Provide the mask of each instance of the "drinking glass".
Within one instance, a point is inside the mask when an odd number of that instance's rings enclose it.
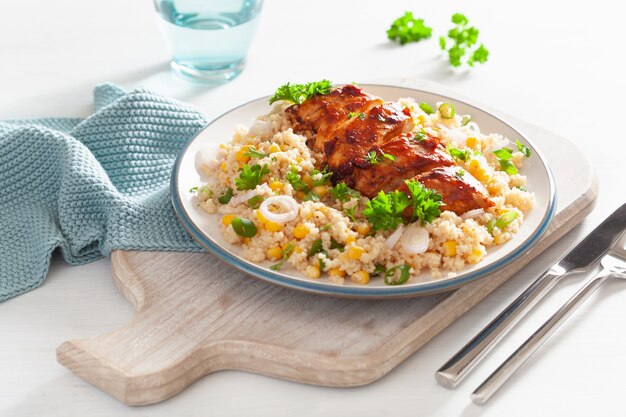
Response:
[[[172,52],[171,68],[183,77],[210,84],[218,84],[229,81],[239,75],[245,66],[246,56],[257,27],[263,0],[154,0],[160,26]]]

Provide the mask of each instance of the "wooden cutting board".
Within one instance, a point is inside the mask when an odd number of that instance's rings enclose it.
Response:
[[[490,276],[451,292],[412,299],[379,301],[343,299],[301,293],[255,280],[208,253],[192,253],[117,251],[111,257],[116,285],[137,310],[135,317],[127,324],[106,334],[64,342],[57,350],[57,361],[85,380],[129,405],[145,405],[161,401],[176,394],[203,375],[225,369],[235,369],[258,373],[310,384],[330,386],[357,386],[373,382],[387,373],[487,295],[582,220],[593,208],[598,188],[591,167],[582,154],[566,140],[529,124],[514,121],[543,151],[554,173],[557,186],[557,213],[548,231],[537,245],[514,263]]]

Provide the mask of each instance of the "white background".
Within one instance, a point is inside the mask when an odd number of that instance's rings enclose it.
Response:
[[[626,200],[624,181],[626,142],[623,105],[626,82],[624,76],[623,11],[619,2],[479,1],[267,1],[245,72],[237,80],[213,90],[178,81],[167,70],[168,55],[157,28],[151,1],[20,0],[3,2],[0,17],[0,119],[89,115],[91,108],[91,92],[94,84],[109,81],[131,88],[142,84],[201,107],[211,118],[244,101],[271,93],[275,87],[289,80],[298,82],[327,78],[337,82],[364,81],[393,77],[415,77],[440,82],[470,98],[553,131],[573,141],[591,159],[600,180],[600,194],[596,209],[580,226],[384,378],[368,386],[348,390],[312,387],[240,372],[223,372],[205,377],[174,398],[153,406],[132,409],[94,388],[55,362],[55,348],[65,340],[105,332],[127,322],[134,312],[113,285],[108,259],[79,267],[68,267],[56,257],[43,287],[0,304],[0,416],[170,416],[214,415],[321,416],[427,415],[432,416],[557,416],[624,415],[622,376],[626,370],[626,284],[618,282],[607,283],[544,346],[485,407],[471,405],[468,394],[578,286],[582,277],[569,279],[454,392],[436,385],[433,372],[572,244]],[[481,31],[481,39],[492,53],[488,64],[470,71],[452,71],[440,55],[436,38],[450,27],[450,14],[463,11]],[[409,8],[436,29],[433,40],[400,47],[387,42],[385,32],[390,22]]]

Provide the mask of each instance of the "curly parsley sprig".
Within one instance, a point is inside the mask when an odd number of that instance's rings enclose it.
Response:
[[[274,94],[269,100],[270,105],[279,100],[289,101],[299,105],[304,101],[318,95],[325,95],[330,93],[332,85],[332,82],[324,78],[323,80],[304,84],[292,84],[289,82],[279,87]]]
[[[395,20],[387,31],[387,37],[391,40],[400,43],[401,46],[411,42],[417,42],[421,40],[430,38],[432,34],[432,28],[425,25],[423,19],[418,19],[414,18],[413,13],[407,10],[404,15]]]
[[[479,30],[472,26],[468,26],[469,22],[466,16],[460,13],[455,13],[450,20],[457,26],[449,30],[447,37],[453,42],[450,43],[443,35],[439,39],[440,46],[443,51],[447,50],[450,64],[454,67],[459,67],[464,63],[472,67],[477,63],[483,64],[488,60],[489,52],[483,44],[472,50],[472,49],[478,42]],[[467,58],[463,63],[465,55]],[[449,42],[451,46],[448,50]]]

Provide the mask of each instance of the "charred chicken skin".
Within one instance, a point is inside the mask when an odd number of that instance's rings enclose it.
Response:
[[[333,182],[343,182],[370,198],[374,197],[379,191],[406,190],[405,180],[416,179],[425,186],[436,191],[442,196],[445,210],[451,210],[458,214],[480,208],[486,209],[494,205],[481,184],[468,173],[459,174],[460,169],[437,137],[423,133],[418,139],[414,132],[415,126],[409,110],[366,93],[353,84],[331,90],[330,94],[317,96],[285,109],[296,133],[305,134],[309,139],[307,143],[310,148],[323,155],[322,166],[328,167],[333,173]]]

